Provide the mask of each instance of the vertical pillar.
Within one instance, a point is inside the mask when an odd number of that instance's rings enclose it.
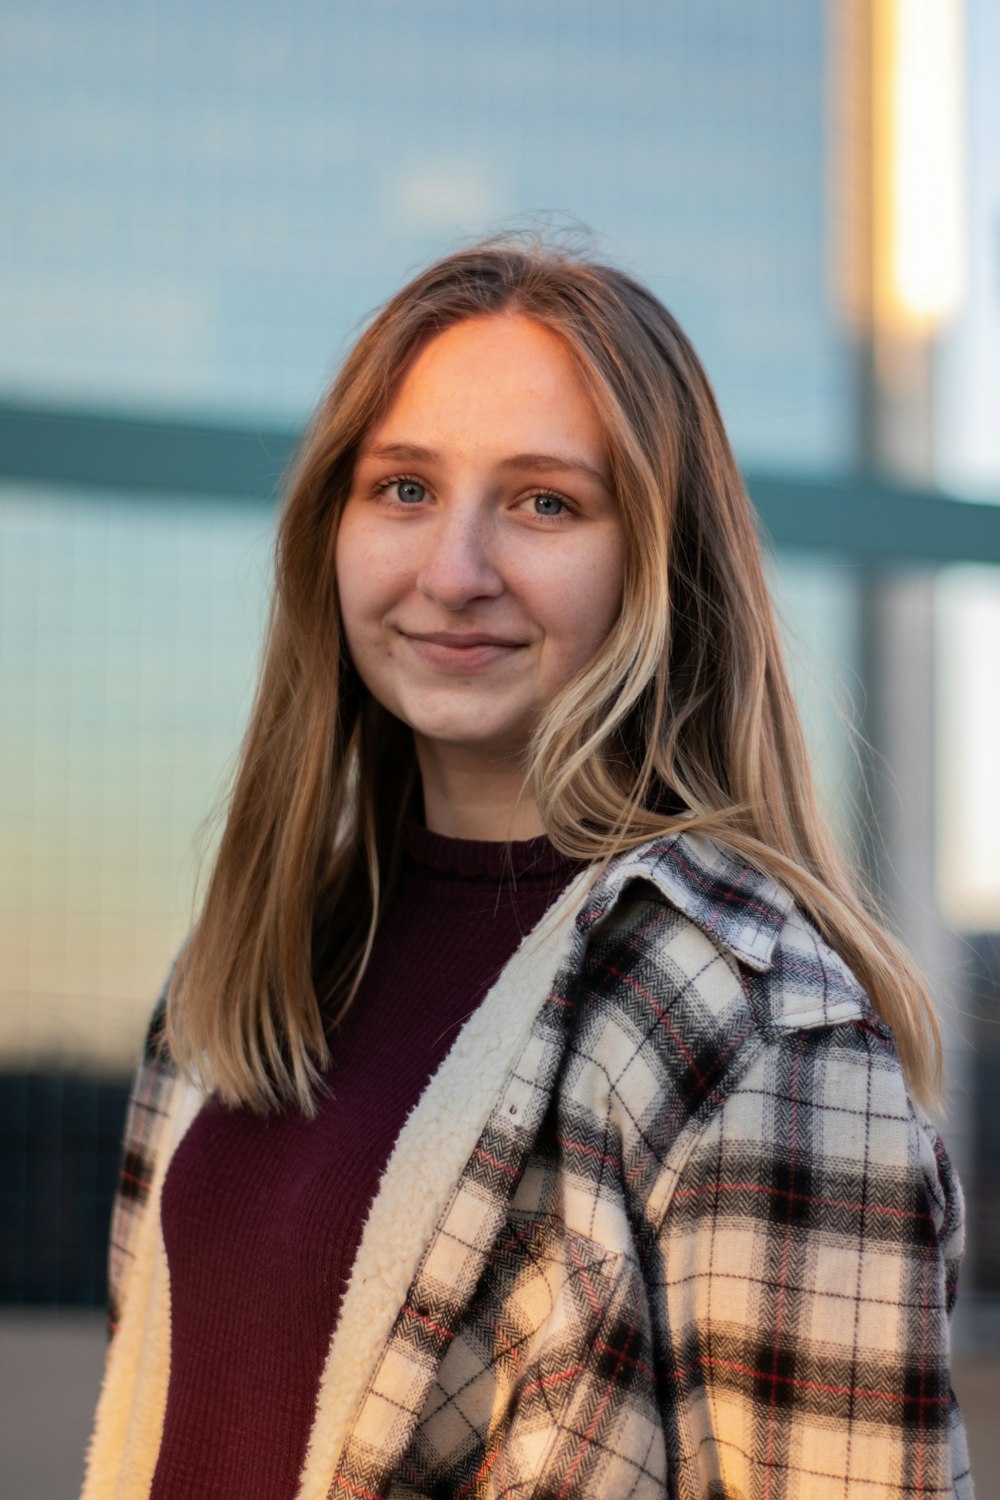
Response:
[[[939,915],[936,884],[936,692],[934,572],[933,568],[868,571],[862,585],[862,660],[867,796],[859,842],[866,853],[871,878],[891,925],[918,961],[935,999],[945,1046],[947,1109],[943,1132],[960,1173],[970,1154],[969,1056],[961,1024],[966,985],[961,942]],[[933,421],[935,325],[933,317],[908,315],[893,280],[893,194],[898,193],[893,154],[901,149],[899,118],[891,118],[896,63],[889,53],[900,39],[886,28],[892,0],[851,0],[853,64],[866,76],[867,86],[853,85],[867,144],[867,167],[854,170],[854,188],[860,204],[854,219],[866,241],[854,252],[853,320],[858,352],[858,456],[861,469],[895,481],[934,485]],[[956,1327],[956,1342],[968,1342],[973,1322],[967,1297]]]

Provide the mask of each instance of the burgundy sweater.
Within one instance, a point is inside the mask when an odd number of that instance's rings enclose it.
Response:
[[[291,1110],[264,1118],[209,1098],[175,1153],[163,1185],[162,1220],[170,1274],[171,1350],[167,1410],[150,1500],[287,1500],[296,1492],[325,1358],[366,1216],[401,1126],[466,1019],[518,945],[577,868],[542,838],[510,845],[449,839],[414,824],[409,827],[399,885],[356,1000],[331,1040],[333,1062],[327,1077],[332,1089],[312,1122]]]

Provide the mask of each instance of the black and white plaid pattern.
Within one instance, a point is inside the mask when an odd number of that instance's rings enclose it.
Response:
[[[949,1330],[963,1230],[961,1193],[937,1133],[908,1100],[891,1036],[846,968],[774,884],[710,841],[686,836],[659,841],[614,862],[577,917],[577,939],[426,1249],[330,1480],[329,1495],[482,1497],[515,1495],[790,1500],[973,1495],[963,1431],[949,1387]],[[151,1176],[171,1069],[148,1048],[133,1095],[112,1242],[112,1307],[127,1281],[129,1245]]]
[[[172,965],[151,1017],[144,1044],[142,1057],[132,1087],[126,1116],[118,1183],[111,1216],[108,1267],[108,1333],[112,1337],[120,1319],[122,1293],[127,1281],[141,1218],[147,1202],[171,1099],[178,1084],[177,1072],[163,1046],[167,991],[173,971]]]

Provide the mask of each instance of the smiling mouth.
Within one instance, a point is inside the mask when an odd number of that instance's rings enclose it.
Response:
[[[487,646],[514,648],[522,646],[523,642],[480,633],[458,634],[436,633],[411,633],[402,632],[408,639],[457,650],[467,650]]]
[[[480,672],[508,660],[517,652],[525,648],[528,643],[480,633],[458,634],[435,633],[415,634],[399,632],[421,661],[435,669],[457,675]]]

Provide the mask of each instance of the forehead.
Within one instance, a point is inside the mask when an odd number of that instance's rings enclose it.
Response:
[[[499,442],[505,432],[534,447],[542,439],[561,439],[585,446],[591,458],[603,452],[606,443],[603,425],[572,350],[560,335],[522,314],[509,313],[466,319],[425,340],[413,356],[365,445],[391,437],[428,444],[469,439],[473,434]]]

